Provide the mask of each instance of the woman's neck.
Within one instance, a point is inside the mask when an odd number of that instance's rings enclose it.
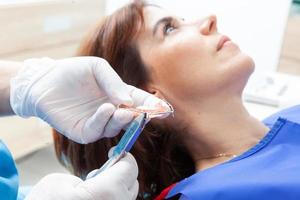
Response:
[[[212,100],[202,104],[189,107],[184,113],[189,113],[184,115],[185,119],[184,121],[188,123],[187,128],[188,134],[184,136],[184,141],[195,162],[196,169],[199,171],[216,165],[230,159],[235,155],[239,155],[260,141],[264,135],[268,132],[268,128],[263,123],[249,115],[240,98],[232,98],[224,99],[220,102]]]

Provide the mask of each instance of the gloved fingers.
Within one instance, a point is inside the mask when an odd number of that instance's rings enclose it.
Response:
[[[145,100],[150,96],[151,96],[151,94],[145,91],[130,85],[127,85],[127,87],[129,91],[131,97],[133,101],[133,106],[135,107],[144,105]]]
[[[117,105],[117,104],[121,104],[132,105],[133,103],[126,85],[117,74],[106,60],[96,57],[92,57],[92,66],[93,72],[96,78],[96,80],[100,88],[104,90],[106,94],[113,103]]]
[[[74,196],[72,197],[75,191],[76,193],[75,187],[83,182],[81,179],[75,176],[67,174],[53,173],[55,174],[50,174],[41,179],[30,191],[26,196],[25,200],[38,200],[42,199],[46,200],[55,199],[66,199],[63,197],[70,197],[67,199],[79,199]]]
[[[130,153],[126,153],[124,157],[114,165],[102,172],[96,176],[85,181],[84,182],[84,186],[90,191],[96,187],[106,184],[106,186],[117,186],[120,188],[124,188],[125,190],[123,191],[129,191],[129,188],[133,188],[136,183],[137,178],[138,174],[138,169],[137,164],[134,158]]]
[[[132,121],[134,117],[134,113],[130,111],[123,109],[117,109],[114,113],[112,117],[109,121],[105,128],[104,133],[103,135],[106,137],[113,137],[120,133],[120,132],[128,123]]]
[[[108,158],[112,158],[111,157],[113,154],[114,148],[115,150],[116,146],[112,146],[114,147],[111,147],[108,153]]]
[[[170,110],[170,106],[164,101],[145,91],[134,87],[129,85],[128,84],[128,88],[130,88],[130,94],[134,102],[134,107],[145,109],[155,109]],[[161,118],[167,117],[169,114],[168,112],[167,114],[162,116]]]
[[[82,137],[82,141],[85,143],[95,142],[96,141],[103,137],[104,137],[104,133],[105,127],[108,122],[115,111],[116,110],[115,106],[109,103],[103,103],[97,110],[86,122],[83,129]]]
[[[134,184],[130,189],[129,187],[129,192],[131,196],[130,199],[131,200],[136,200],[137,198],[137,197],[139,190],[139,184],[137,180],[136,180]]]
[[[79,178],[75,176],[69,174],[57,173],[52,173],[47,175],[40,180],[37,185],[41,184],[45,184],[45,185],[53,183],[64,185],[62,184],[68,184],[70,187],[78,184],[82,182],[83,181]]]
[[[134,186],[136,179],[137,181],[138,171],[138,167],[135,159],[130,153],[126,153],[123,158],[122,158],[115,164],[111,167],[109,168],[105,171],[102,173],[108,173],[112,175],[113,173],[113,177],[118,180],[126,186],[127,188],[128,189]]]

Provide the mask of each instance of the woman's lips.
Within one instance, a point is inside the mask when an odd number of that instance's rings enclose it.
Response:
[[[217,46],[217,51],[221,50],[226,42],[227,42],[231,41],[229,37],[225,36],[222,36],[219,41],[218,45]]]

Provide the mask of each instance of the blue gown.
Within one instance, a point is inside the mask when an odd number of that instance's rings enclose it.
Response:
[[[18,175],[16,167],[13,159],[9,151],[6,147],[2,142],[0,139],[0,199],[3,200],[15,200],[17,199],[18,189],[18,183],[19,185],[18,179]]]
[[[190,177],[185,179],[180,182],[168,193],[167,198],[181,194],[180,199],[183,200],[272,200],[300,200],[300,106],[296,106],[278,113],[265,119],[264,122],[270,129],[266,136],[256,145],[241,155],[229,161],[195,174]]]

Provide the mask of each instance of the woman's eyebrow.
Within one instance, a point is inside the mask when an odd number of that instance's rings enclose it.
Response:
[[[169,16],[168,17],[160,18],[162,19],[158,20],[154,26],[153,31],[153,35],[154,37],[158,29],[161,24],[164,24],[173,20],[173,17]]]

